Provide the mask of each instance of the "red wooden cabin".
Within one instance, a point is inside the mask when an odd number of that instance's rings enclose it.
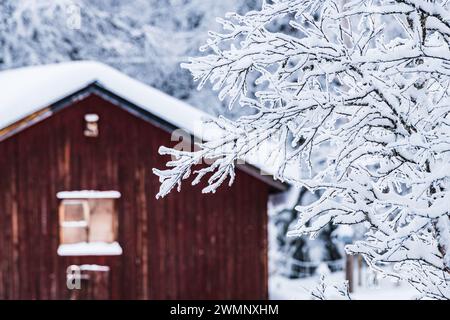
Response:
[[[196,124],[204,113],[101,64],[89,62],[78,62],[0,72],[0,251],[0,299],[233,299],[266,299],[268,294],[267,237],[267,206],[269,194],[283,189],[283,185],[274,182],[270,176],[259,175],[255,167],[240,165],[235,183],[231,188],[223,187],[215,194],[202,194],[199,188],[185,183],[180,193],[174,192],[164,199],[155,200],[160,183],[151,168],[163,168],[167,159],[158,155],[158,146],[179,143],[170,141],[172,129],[182,128],[192,135]]]

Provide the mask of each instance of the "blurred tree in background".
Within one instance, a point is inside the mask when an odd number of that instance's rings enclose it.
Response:
[[[99,0],[95,1],[81,0],[2,0],[0,4],[0,70],[40,64],[44,64],[75,60],[97,60],[108,64],[134,77],[175,97],[186,101],[212,114],[218,114],[222,104],[210,90],[198,91],[188,71],[180,68],[180,63],[188,56],[199,55],[198,49],[208,38],[207,30],[219,29],[214,17],[222,16],[229,10],[247,11],[257,7],[260,0],[246,1],[231,0],[225,1],[203,0]]]

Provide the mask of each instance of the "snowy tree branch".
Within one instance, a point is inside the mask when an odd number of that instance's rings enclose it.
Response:
[[[172,169],[155,171],[162,183],[159,196],[163,196],[189,175],[192,167],[202,158],[215,159],[210,166],[197,172],[195,182],[214,171],[204,192],[214,192],[228,176],[234,180],[234,163],[239,159],[245,159],[266,141],[272,141],[282,158],[277,164],[276,178],[303,186],[312,191],[323,191],[319,200],[308,206],[296,208],[301,212],[297,229],[292,234],[314,234],[329,223],[367,225],[366,238],[347,247],[351,254],[362,254],[372,266],[387,263],[395,264],[397,276],[409,282],[425,296],[442,299],[450,299],[450,175],[450,131],[449,126],[450,94],[450,8],[445,0],[356,0],[345,3],[339,0],[278,0],[264,3],[262,9],[245,15],[231,14],[221,20],[225,33],[212,33],[204,49],[212,53],[192,60],[182,66],[189,69],[201,87],[209,80],[222,98],[228,97],[258,112],[252,116],[242,117],[234,122],[222,119],[217,122],[223,132],[223,137],[200,145],[200,151],[187,154],[161,149],[177,158],[168,164]],[[273,32],[271,26],[279,19],[288,19],[295,32]],[[293,177],[286,169],[292,162],[305,169],[300,177]],[[246,88],[254,74],[259,89],[253,97]]]

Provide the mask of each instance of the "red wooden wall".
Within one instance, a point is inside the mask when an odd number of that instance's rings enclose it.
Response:
[[[170,144],[170,134],[95,95],[91,95],[0,143],[0,299],[66,299],[69,295],[65,281],[65,269],[72,263],[105,264],[111,267],[111,299],[267,299],[267,203],[269,186],[244,172],[239,172],[235,184],[230,188],[224,186],[215,194],[203,195],[198,188],[184,183],[181,193],[174,192],[162,200],[154,199],[160,184],[151,171],[153,167],[163,168],[167,159],[157,155],[158,146]],[[119,211],[119,240],[124,252],[121,257],[91,257],[73,258],[57,256],[58,238],[58,203],[56,192],[66,190],[119,190],[123,197],[118,201]],[[85,113],[97,113],[100,117],[100,134],[98,138],[88,138],[83,135]]]

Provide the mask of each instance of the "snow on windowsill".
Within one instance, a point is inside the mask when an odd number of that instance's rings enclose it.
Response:
[[[112,256],[121,255],[123,251],[120,245],[116,242],[109,243],[101,242],[89,242],[91,243],[83,242],[78,243],[70,244],[61,244],[58,248],[57,252],[59,256]]]
[[[102,272],[106,272],[110,271],[110,268],[107,266],[98,265],[92,264],[91,265],[85,264],[86,265],[82,265],[79,267],[81,271],[91,271]]]
[[[120,192],[116,191],[101,191],[87,190],[83,190],[81,191],[66,191],[58,192],[57,194],[57,198],[60,199],[117,199],[121,197],[121,196]]]

